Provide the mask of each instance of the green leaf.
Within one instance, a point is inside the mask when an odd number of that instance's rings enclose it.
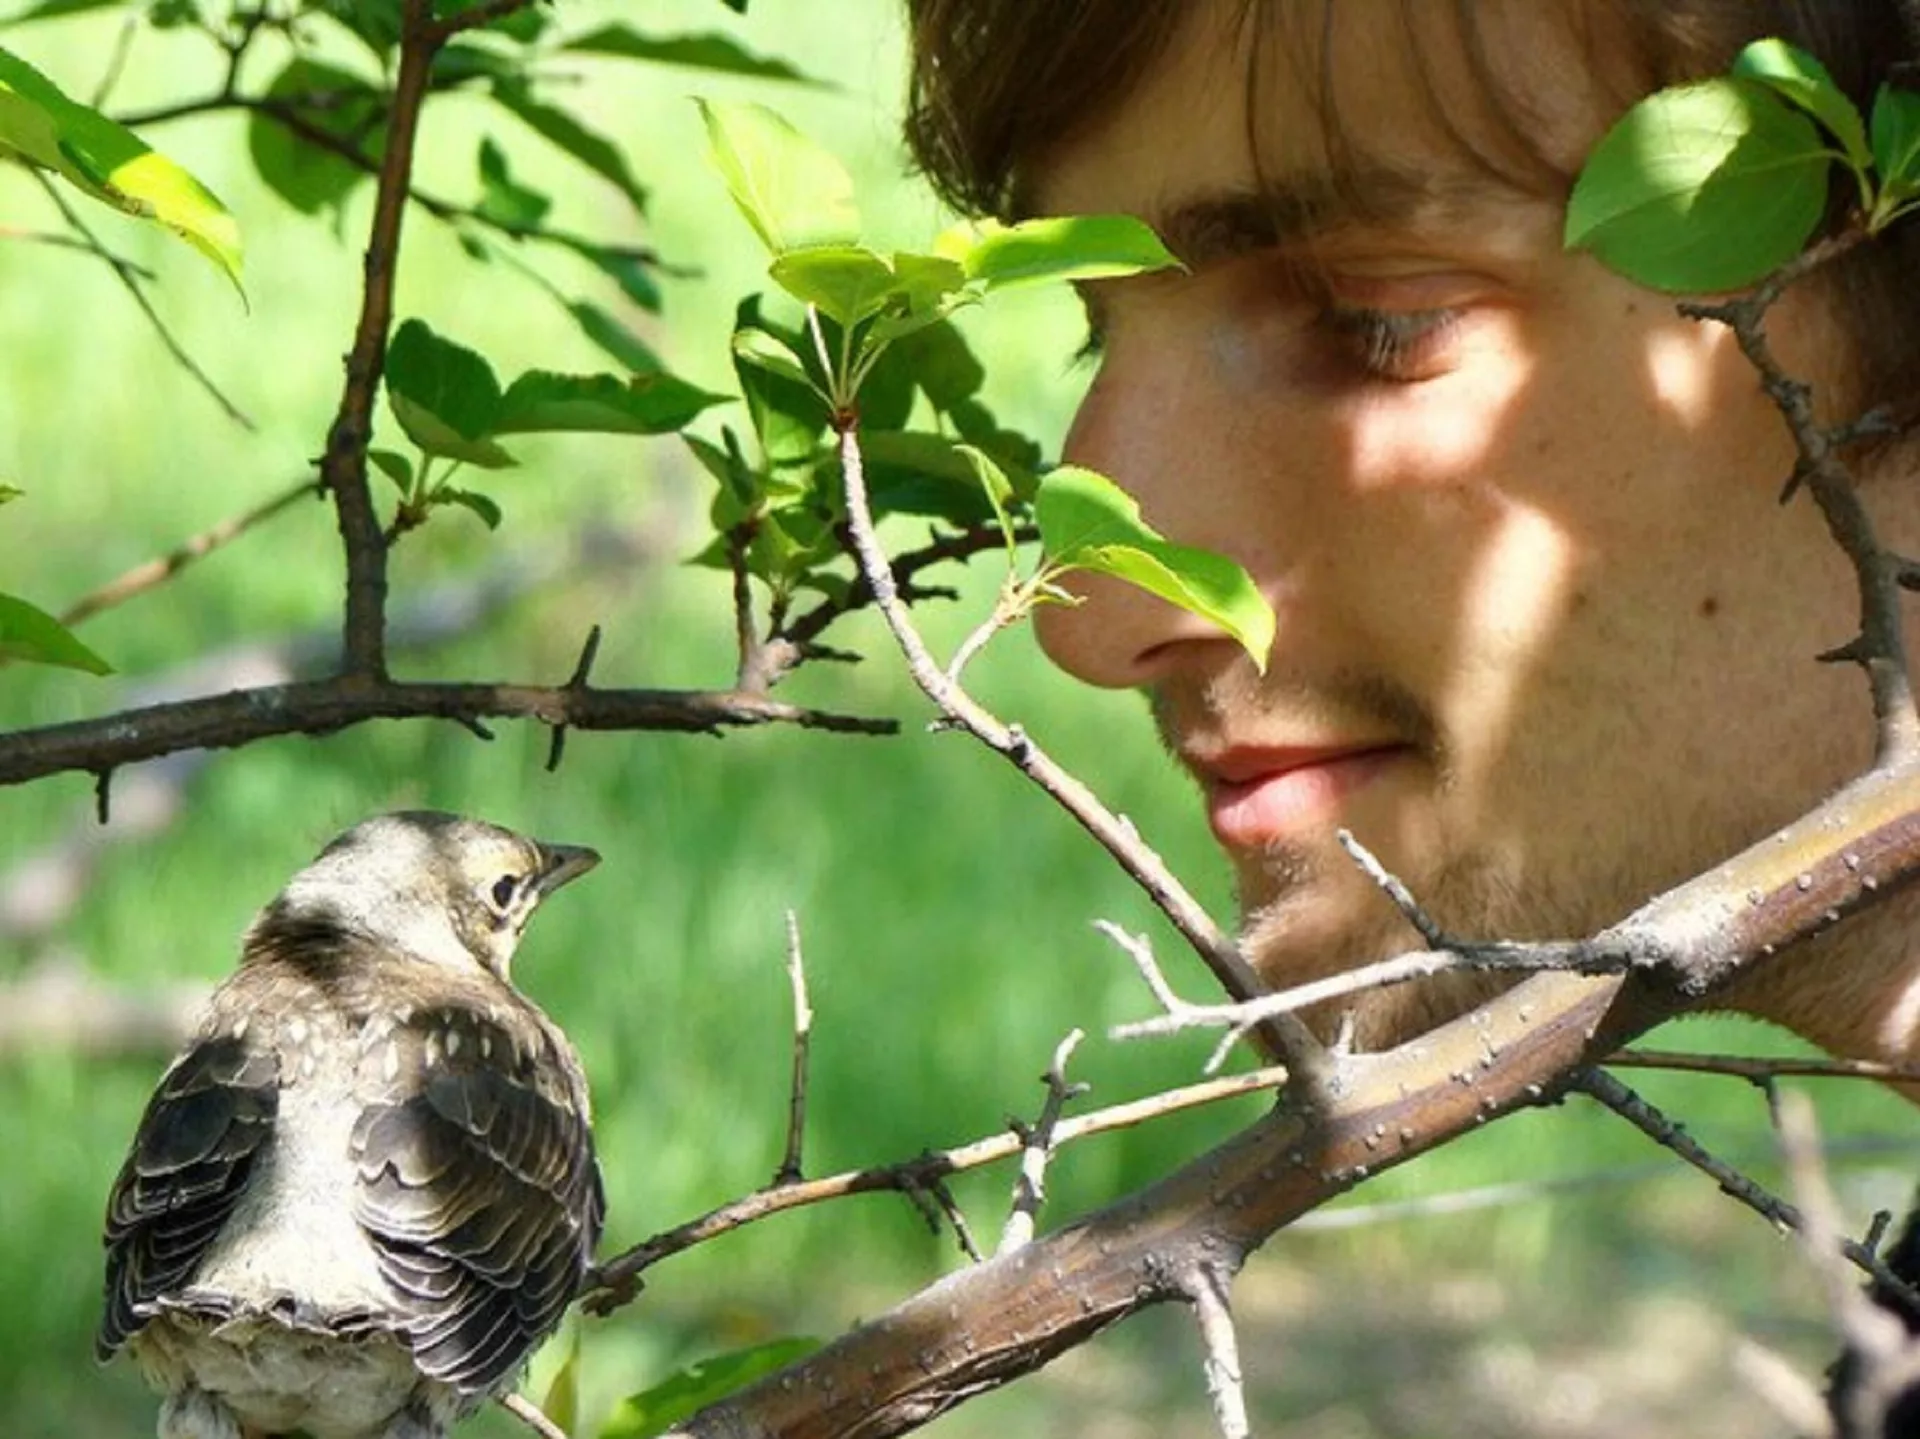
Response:
[[[59,173],[85,193],[128,214],[160,224],[208,257],[240,289],[242,254],[238,225],[220,201],[188,172],[149,147],[136,134],[93,109],[69,99],[39,71],[4,49],[0,49],[0,157],[13,152],[29,163]]]
[[[1246,571],[1219,553],[1169,543],[1143,522],[1136,502],[1109,479],[1085,469],[1065,465],[1042,477],[1033,506],[1048,564],[1059,569],[1084,569],[1114,576],[1217,625],[1241,644],[1263,674],[1276,627],[1273,612]]]
[[[1033,219],[1010,226],[984,226],[960,260],[968,277],[995,289],[1022,282],[1087,280],[1118,277],[1178,266],[1178,262],[1148,225],[1130,215],[1100,215]]]
[[[98,675],[112,673],[111,666],[74,636],[52,616],[25,601],[0,593],[0,658],[18,660],[78,669]]]
[[[589,301],[572,301],[567,307],[585,335],[596,345],[631,371],[638,373],[649,373],[663,368],[657,355],[647,343],[607,310]]]
[[[749,411],[750,421],[769,465],[777,468],[811,463],[829,420],[827,404],[794,351],[798,336],[777,334],[759,312],[757,300],[751,298],[738,306],[732,349],[733,368]]]
[[[730,429],[725,432],[729,445],[724,449],[696,435],[683,433],[681,438],[701,465],[719,483],[721,494],[731,501],[732,515],[723,523],[716,524],[717,529],[727,529],[755,507],[764,496],[758,477],[740,454],[737,443]]]
[[[399,42],[402,23],[401,0],[322,0],[317,9],[334,19],[361,40],[383,62]]]
[[[748,51],[728,37],[717,33],[686,34],[662,37],[644,35],[624,25],[610,24],[560,44],[562,50],[676,65],[720,73],[814,85],[824,84],[782,60],[765,58]]]
[[[761,329],[741,329],[735,331],[730,344],[736,360],[763,370],[810,390],[815,390],[816,386],[800,358],[786,342]]]
[[[385,146],[386,128],[379,99],[371,83],[354,73],[319,61],[296,57],[267,86],[266,100],[287,108],[305,124],[375,160]],[[267,186],[302,214],[312,214],[328,209],[338,211],[355,188],[373,179],[370,172],[294,134],[283,122],[255,109],[247,120],[247,144],[255,168]]]
[[[755,104],[727,104],[702,100],[698,103],[709,139],[709,158],[738,207],[770,253],[776,257],[803,246],[851,244],[857,240],[860,223],[850,178],[837,159],[811,142],[771,110]]]
[[[1877,220],[1920,192],[1920,93],[1883,84],[1876,95],[1871,117],[1872,154],[1882,183],[1875,208]]]
[[[535,99],[524,82],[503,80],[495,84],[491,92],[495,101],[552,144],[621,191],[637,212],[645,213],[649,193],[633,174],[624,154],[615,143],[581,123],[571,113]]]
[[[1812,121],[1754,81],[1720,78],[1654,93],[1631,108],[1594,148],[1573,189],[1563,236],[1568,249],[1590,249],[1601,262],[1638,283],[1667,292],[1720,292],[1752,283],[1798,254],[1825,212],[1830,155]]]
[[[978,450],[970,455],[952,440],[942,435],[904,430],[862,431],[861,446],[867,480],[876,515],[910,514],[940,518],[963,527],[993,519],[994,508],[983,487]]]
[[[370,448],[367,453],[368,460],[397,486],[404,496],[411,491],[414,480],[414,468],[410,459],[399,452],[382,448]]]
[[[779,255],[769,269],[772,279],[802,303],[811,304],[841,325],[850,328],[880,311],[899,285],[892,267],[880,255],[860,245],[837,245],[793,249]]]
[[[809,1338],[786,1338],[716,1356],[687,1367],[660,1383],[621,1402],[603,1426],[597,1439],[650,1439],[690,1415],[763,1376],[807,1356],[819,1348],[819,1341]]]
[[[24,492],[18,488],[6,482],[0,481],[0,505],[3,505],[21,497]]]
[[[625,381],[610,375],[574,375],[535,370],[524,373],[511,384],[502,401],[491,433],[578,432],[651,435],[678,431],[705,410],[729,398],[707,392],[663,371],[636,375]]]
[[[489,138],[483,138],[479,149],[478,170],[482,188],[482,197],[476,211],[480,216],[510,231],[528,230],[539,226],[551,208],[551,198],[517,182],[510,174],[505,153]]]
[[[497,530],[502,522],[502,512],[497,503],[485,495],[453,487],[445,487],[437,492],[436,499],[441,502],[450,503],[466,509],[475,515],[491,530]]]
[[[445,456],[488,468],[501,468],[517,463],[510,454],[489,439],[501,415],[502,391],[491,367],[478,353],[436,334],[422,320],[410,319],[399,327],[388,347],[385,374],[393,413],[411,439],[426,453]]]
[[[1748,44],[1735,59],[1730,73],[1763,84],[1814,118],[1839,141],[1851,167],[1864,172],[1872,163],[1861,113],[1817,58],[1777,38],[1764,38]]]
[[[81,13],[124,3],[124,0],[40,0],[40,2],[8,16],[0,23],[14,24]]]
[[[659,314],[662,306],[662,297],[652,272],[654,261],[649,255],[638,251],[597,245],[562,234],[553,234],[549,238],[571,250],[613,280],[627,297],[649,313]]]

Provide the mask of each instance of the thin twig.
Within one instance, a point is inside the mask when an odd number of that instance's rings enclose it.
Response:
[[[137,305],[174,361],[195,381],[236,424],[249,431],[257,429],[253,422],[219,387],[186,350],[149,300],[139,278],[149,273],[111,253],[51,179],[37,168],[32,174],[67,223],[82,240],[82,247],[102,259]]]
[[[1248,1439],[1250,1433],[1236,1329],[1229,1306],[1227,1278],[1214,1269],[1206,1268],[1196,1278],[1191,1294],[1191,1305],[1204,1349],[1203,1371],[1221,1439]]]
[[[1800,1057],[1772,1058],[1687,1053],[1639,1048],[1619,1051],[1605,1060],[1605,1066],[1651,1069],[1723,1075],[1762,1084],[1781,1078],[1855,1078],[1886,1082],[1920,1083],[1920,1065],[1898,1065],[1871,1061]]]
[[[1054,762],[1019,726],[1002,723],[948,679],[927,648],[900,602],[888,560],[874,530],[858,436],[851,424],[840,432],[839,447],[851,539],[860,569],[916,683],[938,707],[945,718],[1003,756],[1073,816],[1135,880],[1189,942],[1233,998],[1246,1001],[1267,990],[1234,941],[1225,934],[1131,826],[1109,810],[1085,785]],[[1261,1023],[1261,1034],[1274,1053],[1292,1066],[1297,1080],[1309,1093],[1319,1086],[1327,1056],[1304,1024],[1283,1013]]]
[[[1831,652],[1830,658],[1854,661],[1867,672],[1877,726],[1877,765],[1886,766],[1920,755],[1920,711],[1916,709],[1904,636],[1899,593],[1902,561],[1881,547],[1853,476],[1839,451],[1852,435],[1847,426],[1837,432],[1821,425],[1814,409],[1812,387],[1787,375],[1773,354],[1766,330],[1768,311],[1790,285],[1839,258],[1868,238],[1858,226],[1814,244],[1747,294],[1720,303],[1682,303],[1680,312],[1693,318],[1716,321],[1728,327],[1790,430],[1799,457],[1787,493],[1802,484],[1810,491],[1833,539],[1855,568],[1861,625],[1855,639]]]
[[[1020,1136],[1005,1131],[962,1146],[930,1153],[904,1163],[870,1167],[788,1185],[772,1186],[740,1198],[646,1240],[603,1264],[590,1281],[589,1312],[604,1313],[626,1301],[633,1280],[651,1266],[723,1234],[782,1212],[861,1193],[898,1192],[926,1187],[935,1178],[968,1171],[1017,1156],[1024,1146]],[[1288,1075],[1281,1065],[1191,1085],[1062,1120],[1054,1133],[1054,1148],[1112,1130],[1132,1127],[1164,1116],[1279,1087]]]
[[[1209,1073],[1218,1068],[1233,1044],[1247,1030],[1280,1014],[1292,1014],[1358,993],[1460,971],[1487,971],[1516,973],[1563,972],[1594,976],[1626,973],[1643,962],[1631,949],[1596,940],[1479,944],[1468,948],[1407,953],[1239,1003],[1195,1004],[1173,995],[1162,979],[1155,991],[1165,1010],[1161,1015],[1111,1026],[1108,1036],[1117,1041],[1169,1035],[1196,1028],[1224,1028],[1228,1032],[1209,1064]],[[1137,965],[1142,956],[1129,945]]]
[[[1336,839],[1358,866],[1390,899],[1402,915],[1421,937],[1430,951],[1454,950],[1459,945],[1422,908],[1404,883],[1394,875],[1346,828],[1336,830]]]
[[[551,1421],[531,1400],[516,1392],[508,1392],[498,1396],[496,1403],[543,1439],[570,1439],[566,1432]]]
[[[803,1179],[802,1157],[808,1088],[810,1034],[813,1015],[810,1005],[799,930],[795,911],[786,911],[787,965],[793,1003],[793,1039],[788,1124],[784,1154],[773,1181],[776,1186],[797,1183]]]
[[[1575,1075],[1569,1088],[1585,1093],[1625,1119],[1655,1141],[1715,1180],[1721,1190],[1786,1231],[1806,1233],[1806,1220],[1801,1211],[1718,1158],[1625,1084],[1600,1070],[1588,1069]],[[1838,1247],[1848,1260],[1912,1304],[1920,1305],[1920,1296],[1876,1255],[1856,1241],[1843,1240]]]
[[[62,623],[71,627],[164,583],[198,560],[205,557],[293,505],[296,501],[319,493],[315,479],[305,478],[254,508],[222,522],[190,538],[165,555],[138,565],[74,602],[59,617]]]
[[[1048,1069],[1042,1078],[1048,1090],[1039,1116],[1032,1126],[1016,1126],[1015,1132],[1022,1140],[1021,1160],[1013,1187],[1011,1208],[996,1254],[1007,1254],[1031,1242],[1045,1195],[1045,1174],[1056,1144],[1059,1124],[1066,1104],[1089,1091],[1087,1083],[1067,1083],[1064,1070],[1074,1050],[1084,1038],[1084,1030],[1075,1027],[1057,1046]]]

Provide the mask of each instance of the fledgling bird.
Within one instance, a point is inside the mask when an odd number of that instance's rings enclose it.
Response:
[[[583,1072],[564,1034],[511,984],[510,963],[529,917],[548,895],[598,862],[593,850],[537,842],[485,822],[426,811],[375,816],[340,835],[259,914],[245,935],[239,968],[212,996],[205,1018],[150,1100],[107,1204],[105,1312],[96,1345],[103,1360],[125,1345],[162,1395],[159,1439],[254,1439],[298,1430],[317,1439],[441,1439],[450,1424],[514,1382],[531,1351],[557,1325],[589,1265],[605,1213]]]

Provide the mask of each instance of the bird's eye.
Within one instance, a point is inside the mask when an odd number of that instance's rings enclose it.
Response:
[[[491,889],[491,897],[496,907],[504,910],[514,898],[520,883],[520,876],[508,874],[495,881]]]

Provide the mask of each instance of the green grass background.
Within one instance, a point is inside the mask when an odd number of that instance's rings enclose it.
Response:
[[[798,913],[817,1008],[809,1172],[890,1160],[989,1133],[1039,1103],[1037,1076],[1065,1030],[1090,1032],[1073,1068],[1108,1103],[1193,1078],[1207,1042],[1113,1046],[1103,1030],[1150,1007],[1127,962],[1090,928],[1096,917],[1155,932],[1178,983],[1204,994],[1204,979],[1095,847],[1005,766],[959,737],[935,734],[874,623],[833,637],[872,656],[859,667],[808,670],[782,692],[814,704],[903,718],[902,737],[884,742],[773,729],[725,737],[575,735],[558,775],[544,773],[545,732],[507,723],[490,745],[449,724],[382,725],[218,756],[193,782],[178,824],[107,854],[73,920],[40,945],[0,949],[0,980],[64,955],[127,987],[223,975],[253,910],[330,835],[368,813],[408,804],[459,809],[602,850],[606,865],[540,917],[522,956],[520,979],[578,1041],[594,1084],[616,1246],[632,1242],[766,1181],[779,1157],[789,1051],[783,913]],[[1792,1251],[1690,1175],[1589,1182],[1496,1209],[1276,1240],[1240,1288],[1258,1416],[1268,1432],[1319,1435],[1697,1433],[1701,1404],[1752,1404],[1726,1358],[1743,1333],[1816,1365],[1827,1350],[1815,1294]],[[0,243],[0,475],[28,492],[0,518],[0,586],[53,608],[297,479],[323,442],[353,321],[368,193],[349,204],[339,234],[295,216],[249,176],[238,118],[207,115],[149,134],[228,199],[249,240],[247,307],[186,248],[94,207],[87,215],[115,248],[157,268],[161,312],[260,429],[240,432],[173,365],[102,266],[45,245]],[[702,161],[693,94],[766,99],[849,161],[877,236],[912,245],[945,223],[896,147],[901,40],[891,4],[758,5],[744,22],[707,0],[629,7],[566,0],[558,20],[570,30],[618,16],[656,31],[723,28],[833,84],[779,88],[631,64],[570,62],[568,98],[621,143],[655,194],[645,221],[476,99],[437,102],[426,120],[421,183],[453,199],[471,198],[477,139],[498,137],[521,177],[555,189],[559,224],[644,241],[698,277],[669,281],[664,322],[633,316],[682,374],[730,389],[725,345],[734,300],[761,283],[763,260]],[[402,666],[408,673],[559,681],[591,623],[607,627],[596,678],[606,683],[725,687],[733,667],[724,584],[671,561],[697,548],[707,485],[671,441],[525,441],[522,468],[491,482],[510,519],[498,538],[456,514],[407,539],[393,559],[394,603],[596,521],[664,536],[668,560],[551,584],[482,632]],[[163,1055],[86,1059],[48,1048],[0,1063],[0,1428],[28,1436],[148,1433],[152,1403],[124,1364],[98,1372],[91,1358],[101,1200]],[[833,1334],[960,1262],[902,1200],[872,1197],[779,1218],[661,1266],[638,1305],[585,1331],[589,1411],[703,1354],[786,1333]],[[315,503],[85,630],[121,673],[108,681],[17,666],[0,671],[0,724],[14,728],[101,713],[138,683],[207,651],[336,625],[340,583],[332,511]],[[1000,639],[974,672],[976,687],[1127,812],[1223,917],[1229,890],[1188,793],[1153,744],[1137,700],[1072,688],[1017,633]],[[1177,1315],[1136,1322],[1029,1383],[940,1420],[941,1434],[1207,1432],[1193,1345]],[[523,276],[468,262],[445,227],[411,212],[398,308],[489,354],[499,367],[604,368],[566,317]],[[1659,1157],[1614,1120],[1573,1105],[1507,1122],[1365,1187],[1354,1204],[1544,1177],[1611,1176]],[[1073,306],[1058,296],[1020,297],[967,321],[999,412],[1055,443],[1075,392]],[[1051,1220],[1148,1180],[1259,1113],[1250,1102],[1080,1145],[1055,1166]],[[1763,1105],[1745,1085],[1649,1077],[1646,1091],[1690,1116],[1696,1133],[1772,1174]],[[88,813],[91,782],[71,775],[0,793],[0,872],[57,841]],[[82,95],[104,69],[115,25],[88,18],[0,31],[0,40]],[[126,108],[181,96],[212,79],[205,51],[182,36],[142,36],[114,100]],[[1913,1137],[1905,1106],[1855,1085],[1823,1091],[1827,1132]],[[1836,1167],[1853,1209],[1900,1202],[1914,1166],[1885,1152]],[[959,603],[924,613],[937,646],[950,647],[989,601],[995,577],[980,565]],[[0,169],[0,224],[30,231],[55,224],[32,181]],[[1729,1021],[1690,1021],[1666,1040],[1748,1050],[1779,1041]],[[1002,1169],[957,1186],[979,1230],[994,1233],[1010,1176]],[[1680,1375],[1663,1316],[1719,1338]],[[529,254],[561,286],[613,302],[585,271]],[[491,1415],[474,1432],[515,1432]]]

